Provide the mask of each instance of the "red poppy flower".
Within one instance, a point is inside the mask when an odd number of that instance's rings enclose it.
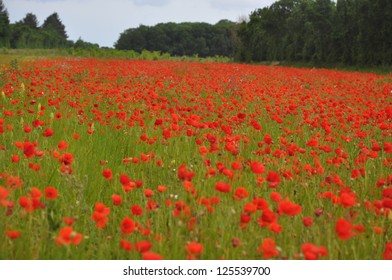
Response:
[[[335,226],[335,230],[338,235],[339,238],[343,240],[346,240],[352,237],[353,236],[352,229],[352,225],[346,220],[342,218],[339,218]]]
[[[246,188],[242,187],[238,187],[235,191],[233,195],[233,199],[238,201],[248,197],[249,195],[248,190],[247,192]]]
[[[139,241],[134,244],[134,248],[137,252],[144,253],[150,251],[150,250],[152,247],[152,243],[146,240],[142,240],[140,241]]]
[[[179,168],[178,169],[177,173],[178,177],[180,180],[184,180],[191,181],[195,174],[195,172],[191,172],[187,170],[187,168],[185,164],[181,164]]]
[[[46,199],[56,199],[58,195],[57,190],[56,188],[50,186],[45,189],[45,195]]]
[[[102,176],[106,178],[107,180],[111,180],[113,175],[112,171],[110,170],[112,169],[106,168],[102,171]]]
[[[268,145],[271,145],[273,143],[273,139],[272,138],[269,134],[265,134],[264,138],[263,139],[264,143]]]
[[[72,227],[65,227],[61,229],[59,233],[59,237],[55,238],[56,243],[60,246],[63,245],[71,245],[69,244],[78,245],[82,241],[83,237],[84,236],[80,233],[75,232]]]
[[[310,227],[313,223],[313,218],[311,217],[304,217],[302,220],[305,227]]]
[[[52,128],[46,128],[46,130],[41,134],[45,137],[52,137],[54,134],[54,132]]]
[[[326,247],[320,246],[322,247],[318,247],[311,243],[304,243],[302,246],[302,253],[303,253],[306,260],[316,260],[321,256],[327,256],[327,252],[325,248]]]
[[[65,217],[63,220],[64,223],[70,226],[74,224],[75,220],[74,219],[69,217]]]
[[[265,172],[265,168],[263,164],[259,162],[251,162],[250,167],[252,172],[255,174],[259,175],[264,173]]]
[[[96,227],[100,228],[104,228],[106,225],[109,219],[107,216],[108,216],[110,212],[110,208],[105,206],[103,203],[97,202],[95,205],[95,210],[91,217],[92,220],[95,221],[96,225]]]
[[[243,208],[245,213],[249,214],[249,215],[257,211],[258,209],[257,210],[257,205],[256,205],[253,203],[248,203],[244,204]]]
[[[95,221],[96,227],[99,228],[104,228],[106,225],[109,219],[105,214],[98,212],[94,212],[91,217],[92,220]]]
[[[270,225],[271,223],[275,223],[279,220],[278,219],[275,213],[269,209],[264,209],[261,216],[258,220],[259,225],[262,227],[266,227]]]
[[[160,255],[154,252],[146,252],[142,254],[142,259],[145,260],[163,260],[163,257]]]
[[[116,206],[118,206],[122,204],[122,197],[120,195],[114,194],[113,193],[112,198],[113,204]]]
[[[59,162],[67,166],[71,164],[73,162],[74,158],[73,154],[66,152],[59,157]]]
[[[123,219],[120,226],[121,230],[124,235],[128,235],[132,233],[135,229],[135,224],[132,218],[127,217]]]
[[[225,193],[230,192],[231,190],[231,185],[229,184],[223,183],[225,182],[219,181],[221,182],[217,182],[215,186],[215,189],[220,192]]]
[[[279,174],[276,172],[271,170],[271,171],[268,172],[267,179],[268,184],[269,188],[277,188],[279,184],[281,181]]]
[[[242,164],[240,162],[236,161],[232,163],[231,168],[234,170],[241,170],[242,168]]]
[[[302,207],[299,205],[292,202],[287,199],[286,199],[282,201],[281,201],[278,206],[278,212],[280,215],[285,214],[289,216],[293,216],[301,213]]]
[[[106,206],[102,203],[101,202],[97,202],[95,205],[94,209],[96,213],[97,212],[102,213],[102,214],[107,215],[110,213],[110,208]]]
[[[386,142],[384,143],[384,147],[383,147],[385,152],[388,153],[392,153],[392,143],[390,142]]]
[[[200,255],[203,251],[203,245],[201,243],[195,242],[191,242],[185,246],[185,250],[189,253],[188,254],[196,255]]]
[[[19,162],[20,160],[19,156],[15,155],[12,155],[11,160],[13,163]]]
[[[307,146],[314,147],[318,147],[318,143],[319,143],[317,139],[314,137],[312,137],[306,144]]]
[[[28,142],[24,142],[23,147],[23,151],[26,158],[30,158],[34,157],[35,153],[35,147],[33,143]]]
[[[149,198],[153,196],[154,192],[154,191],[150,189],[146,189],[142,192],[144,192],[145,197]]]
[[[270,197],[272,201],[276,202],[280,202],[282,199],[282,197],[280,193],[278,192],[271,192]]]
[[[263,243],[259,245],[258,249],[257,247],[257,252],[263,254],[263,258],[268,259],[272,258],[279,255],[279,253],[276,249],[275,241],[273,239],[269,238],[265,238],[263,241]]]
[[[18,230],[6,230],[6,235],[11,239],[16,239],[20,237],[21,236],[21,232]]]
[[[388,242],[385,246],[385,250],[383,254],[383,258],[386,260],[392,260],[392,242]]]
[[[354,206],[356,202],[355,199],[356,194],[351,192],[341,192],[340,197],[340,201],[341,205],[345,208],[350,208]]]
[[[120,242],[120,246],[123,250],[130,251],[132,250],[132,246],[131,242],[127,241],[128,240],[121,239]]]
[[[143,208],[138,205],[134,205],[131,207],[131,211],[134,216],[142,216],[143,212]]]
[[[42,197],[42,193],[41,190],[37,189],[39,188],[33,187],[32,187],[29,193],[29,196],[33,199],[40,199]]]
[[[0,187],[0,201],[1,201],[5,199],[9,196],[10,193],[9,190],[1,186]]]
[[[121,174],[120,177],[120,182],[123,186],[125,185],[129,185],[131,181],[129,177],[125,174]]]
[[[282,232],[283,229],[282,226],[276,223],[271,223],[268,227],[269,230],[275,233],[278,233]]]

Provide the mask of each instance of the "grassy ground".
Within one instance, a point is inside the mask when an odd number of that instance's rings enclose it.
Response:
[[[2,67],[0,134],[0,259],[133,259],[162,257],[168,259],[259,259],[266,258],[289,259],[379,259],[391,257],[391,215],[389,202],[392,185],[391,102],[389,76],[325,70],[214,63],[66,58],[32,59],[28,56],[10,54],[0,58],[7,65]]]

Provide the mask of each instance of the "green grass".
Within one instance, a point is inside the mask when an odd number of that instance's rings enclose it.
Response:
[[[328,254],[327,259],[381,259],[387,242],[391,241],[391,216],[378,216],[363,206],[366,200],[373,202],[381,198],[381,189],[373,188],[379,178],[388,176],[390,169],[383,164],[391,156],[381,151],[377,159],[368,160],[365,165],[366,177],[353,180],[350,173],[360,150],[359,143],[371,148],[371,138],[380,143],[391,141],[390,131],[385,135],[370,125],[360,127],[370,133],[365,139],[355,138],[354,130],[344,131],[338,128],[338,122],[332,117],[335,142],[327,143],[323,129],[304,125],[302,114],[282,115],[284,123],[280,124],[271,119],[266,106],[281,103],[282,111],[285,104],[279,94],[289,86],[298,97],[308,90],[313,93],[308,102],[332,98],[350,101],[350,96],[332,95],[326,90],[332,84],[346,82],[323,76],[313,79],[311,74],[303,71],[302,78],[308,79],[309,88],[297,92],[298,86],[295,80],[287,81],[283,72],[291,73],[289,68],[267,68],[274,76],[269,77],[255,66],[243,66],[238,95],[233,99],[233,91],[226,91],[228,78],[238,65],[226,64],[140,64],[111,60],[93,60],[91,64],[81,59],[78,63],[65,60],[32,60],[23,54],[12,64],[16,54],[9,54],[0,58],[7,66],[3,73],[2,91],[7,92],[11,84],[14,89],[12,94],[2,94],[0,108],[4,122],[5,132],[0,134],[0,145],[6,148],[0,151],[0,185],[11,190],[8,199],[16,204],[10,216],[6,208],[0,206],[0,259],[140,259],[142,255],[134,250],[128,252],[120,248],[121,238],[133,243],[145,239],[153,244],[152,250],[167,259],[186,259],[185,245],[191,241],[200,242],[205,247],[201,259],[262,259],[262,254],[256,251],[265,238],[274,238],[279,251],[279,258],[303,258],[300,247],[307,242],[326,247]],[[239,226],[244,204],[252,201],[254,197],[264,198],[275,213],[279,205],[270,199],[271,191],[277,191],[284,197],[302,206],[301,214],[291,217],[277,214],[283,231],[278,234],[258,225],[262,210],[252,214],[252,220],[244,229]],[[219,121],[227,125],[240,110],[257,119],[262,126],[261,132],[254,129],[246,122],[233,126],[233,136],[238,136],[238,155],[233,155],[223,148],[227,137],[220,128],[195,128],[186,124],[186,117],[196,113],[205,122]],[[318,158],[324,167],[324,173],[311,175],[302,169],[305,164],[314,165],[313,148],[306,146],[306,142],[316,133],[320,133],[320,142],[345,151],[351,156],[338,167],[327,163],[335,154],[319,152]],[[266,182],[259,185],[246,162],[250,160],[263,162],[267,170],[282,172],[300,167],[301,172],[289,180],[282,179],[277,190],[268,188]],[[336,174],[357,194],[358,204],[349,209],[317,195],[322,192],[331,191],[338,195],[341,188],[335,185],[320,187],[329,174]],[[60,194],[54,202],[41,197],[42,207],[28,214],[19,204],[19,197],[27,195],[33,186],[43,191],[48,186],[55,186]],[[267,132],[274,140],[271,151],[288,149],[281,138],[304,149],[306,153],[276,158],[272,154],[258,155],[257,151],[266,148],[257,146]],[[55,241],[64,225],[64,217],[75,218],[74,231],[84,234],[80,245],[58,246]],[[341,217],[365,226],[366,231],[346,241],[339,239],[335,231],[336,220]],[[206,158],[213,168],[220,162],[229,167],[236,159],[243,163],[244,169],[236,172],[232,181],[219,172],[212,178],[206,177]],[[173,111],[181,117],[178,125],[183,129],[173,133],[173,137],[166,140],[162,138],[162,128],[153,124],[157,118],[170,118]],[[73,154],[72,175],[60,172],[61,165],[54,154],[61,139],[70,144],[66,152]],[[109,220],[105,228],[97,228],[91,217],[96,202],[101,202],[110,207]],[[178,167],[183,163],[196,174],[191,181],[197,192],[197,197],[186,191],[177,175]],[[143,228],[150,228],[147,236],[139,229],[128,236],[122,235],[119,225],[125,216],[131,217]],[[197,138],[208,146],[207,133],[215,135],[221,150],[203,157],[198,151]],[[46,153],[41,157],[25,158],[22,151],[15,146],[15,142],[37,141],[37,149]],[[144,120],[144,126],[133,125],[109,116],[110,112],[127,112],[127,121],[137,109],[145,111],[137,117]],[[144,186],[125,193],[119,181],[120,174],[127,174],[132,181],[142,180]],[[190,217],[174,217],[174,207],[166,204],[169,200],[174,204],[178,201],[185,201],[190,208]],[[218,196],[220,201],[211,214],[204,205],[198,203],[198,198]],[[247,188],[250,196],[242,201],[234,201],[231,194],[239,186]],[[154,190],[153,200],[159,205],[155,210],[147,211],[148,200],[142,192],[146,189]],[[196,107],[209,97],[221,111],[211,112]],[[27,135],[23,130],[24,124],[30,124],[38,118],[46,122],[44,127],[36,128]],[[23,187],[15,189],[6,185],[8,176],[17,176],[23,180]],[[214,185],[220,181],[230,183],[233,191],[228,193],[217,193]],[[244,101],[267,84],[272,95],[260,94],[258,101]],[[141,217],[134,217],[129,208],[133,205],[140,205],[145,212]],[[21,230],[22,236],[16,239],[9,239],[4,232],[13,229]],[[123,205],[113,206],[111,194],[122,194]],[[157,136],[158,140],[151,145],[139,138],[144,132],[150,138]],[[113,171],[113,180],[107,180],[101,174],[105,167]],[[314,217],[314,224],[310,227],[304,227],[302,217]],[[41,135],[47,126],[55,131],[54,136],[46,138]],[[48,99],[61,98],[58,108],[48,105]],[[314,103],[300,104],[300,98],[294,101],[307,110],[315,107]],[[139,163],[123,164],[123,158],[139,158]],[[385,234],[377,234],[372,230],[375,225],[385,228]],[[380,77],[368,86],[374,88],[383,86]],[[70,101],[86,104],[86,107],[72,108]],[[187,223],[192,216],[197,222],[190,231]],[[140,160],[141,154],[151,154],[148,163]],[[339,135],[352,136],[352,142],[340,140]],[[39,164],[42,169],[35,171],[28,166],[32,163]],[[45,106],[42,116],[37,115],[39,104]],[[19,155],[21,160],[16,163],[11,162],[12,155]],[[361,89],[361,85],[350,85],[347,91]],[[157,191],[159,184],[168,187],[162,194]],[[154,111],[153,106],[165,104],[167,108]],[[316,209],[324,209],[320,218],[314,215]],[[233,237],[241,241],[238,248],[233,246]],[[100,120],[93,110],[98,108],[102,113]],[[3,117],[6,110],[14,112],[13,116]],[[196,135],[187,136],[187,129],[192,129]],[[117,70],[117,77],[111,76],[113,72],[110,67]],[[166,129],[173,121],[167,120],[164,124]],[[285,133],[284,128],[290,129],[296,133]],[[238,106],[242,101],[245,105],[243,110]],[[126,100],[140,93],[133,101]],[[60,112],[63,116],[58,119],[54,116]],[[80,135],[80,139],[72,138],[75,133]],[[144,73],[147,78],[143,80],[139,73]],[[156,160],[162,160],[163,165],[159,166]],[[109,93],[117,89],[121,94]],[[357,76],[356,80],[362,81],[363,76]],[[95,130],[92,134],[87,133],[90,128]],[[362,110],[361,104],[354,109]],[[323,115],[314,111],[315,116]],[[12,100],[20,101],[12,105]],[[33,99],[37,103],[29,105]]]

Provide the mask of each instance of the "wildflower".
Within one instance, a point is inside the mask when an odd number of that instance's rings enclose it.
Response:
[[[339,238],[343,240],[346,240],[352,237],[353,236],[352,229],[352,225],[346,220],[342,218],[339,218],[335,226],[335,230],[338,235]]]
[[[28,142],[24,142],[23,147],[23,151],[26,158],[30,158],[34,157],[35,153],[35,148],[33,143]]]
[[[270,197],[272,201],[276,202],[280,202],[282,199],[282,197],[279,192],[271,192]]]
[[[138,205],[134,205],[131,207],[131,211],[134,216],[141,216],[143,213],[143,208]]]
[[[120,246],[123,250],[130,251],[132,250],[132,246],[131,242],[127,241],[128,240],[121,239],[120,244]]]
[[[59,233],[59,237],[55,238],[56,243],[60,246],[65,245],[71,245],[69,244],[78,245],[82,241],[83,237],[83,235],[74,231],[72,227],[65,227],[61,229]]]
[[[116,206],[118,206],[122,204],[122,197],[120,195],[114,194],[113,193],[112,198],[113,204]]]
[[[18,230],[8,230],[7,229],[6,234],[10,239],[16,239],[20,237],[21,236],[21,232]]]
[[[269,238],[265,238],[263,241],[263,243],[259,245],[258,249],[257,247],[257,252],[263,254],[263,258],[268,259],[272,258],[279,255],[279,253],[276,249],[275,241],[273,239]]]
[[[238,187],[235,191],[233,195],[233,199],[236,200],[240,201],[241,200],[248,197],[249,195],[247,190],[243,187]]]
[[[304,243],[302,246],[302,253],[303,253],[306,260],[316,260],[321,256],[327,256],[327,252],[325,248],[325,247],[322,246],[318,247],[311,243]]]
[[[191,242],[186,245],[185,246],[185,250],[186,250],[188,255],[188,259],[195,259],[200,255],[202,254],[203,250],[203,246],[201,243],[195,242]]]
[[[299,205],[292,202],[287,199],[281,201],[278,206],[278,212],[280,215],[285,214],[289,216],[293,216],[298,214],[301,213],[302,207]]]
[[[252,172],[255,174],[259,175],[265,172],[265,168],[263,164],[259,162],[251,162],[250,167]]]
[[[227,184],[221,181],[222,182],[217,182],[215,186],[215,189],[220,192],[226,193],[231,191],[231,185],[229,184]]]
[[[58,195],[57,190],[56,188],[50,186],[45,189],[45,195],[46,199],[56,199]]]
[[[107,168],[103,170],[102,172],[103,178],[104,176],[107,180],[111,180],[112,179],[112,175],[113,175],[111,170],[108,168]]]
[[[146,252],[142,254],[142,259],[145,260],[163,260],[162,256],[161,256],[158,254],[154,252]]]
[[[383,259],[388,260],[392,260],[392,242],[388,242],[385,246],[385,250],[383,254]]]
[[[267,180],[269,188],[277,188],[279,184],[281,181],[280,177],[278,173],[274,171],[269,171],[267,176]]]
[[[145,240],[140,240],[142,241],[139,241],[134,244],[134,248],[137,252],[144,253],[150,251],[151,247],[152,249],[152,245],[149,241]]]
[[[46,128],[46,130],[42,133],[43,137],[52,137],[54,134],[54,132],[52,128]]]
[[[135,224],[132,218],[127,217],[123,219],[120,226],[121,230],[124,235],[128,235],[132,233],[135,229]]]
[[[63,164],[64,165],[68,166],[69,165],[73,162],[74,158],[74,156],[70,153],[66,152],[59,157],[59,162]]]
[[[311,217],[304,217],[302,220],[305,227],[310,227],[313,223],[313,218]]]

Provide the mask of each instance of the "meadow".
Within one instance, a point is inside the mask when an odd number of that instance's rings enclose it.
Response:
[[[392,74],[383,75],[320,69],[300,69],[287,67],[204,62],[158,61],[82,58],[52,58],[32,59],[3,63],[0,72],[0,259],[230,259],[392,259]]]

